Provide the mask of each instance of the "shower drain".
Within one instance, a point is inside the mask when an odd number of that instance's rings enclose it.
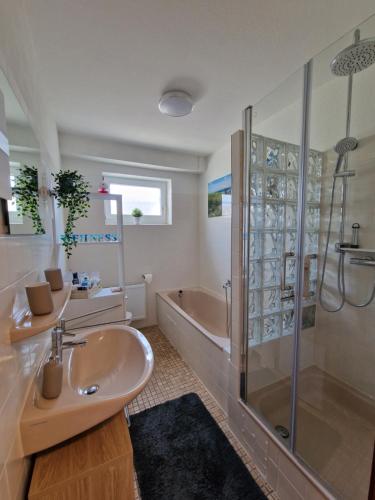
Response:
[[[281,425],[276,425],[275,428],[276,432],[284,439],[287,439],[289,436],[289,430],[285,427]]]
[[[85,395],[91,395],[95,393],[99,390],[99,386],[98,384],[94,384],[79,390],[80,394]]]

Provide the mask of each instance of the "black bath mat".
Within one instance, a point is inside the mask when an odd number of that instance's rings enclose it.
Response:
[[[266,498],[225,436],[196,394],[192,393],[152,408],[131,417],[130,431],[134,453],[134,461],[139,483],[142,500],[262,500]]]

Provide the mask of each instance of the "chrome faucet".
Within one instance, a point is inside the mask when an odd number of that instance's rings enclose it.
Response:
[[[65,328],[65,319],[60,319],[56,327],[52,331],[51,337],[52,341],[52,345],[51,354],[53,359],[58,359],[61,363],[62,359],[62,352],[64,349],[77,347],[84,346],[87,342],[87,340],[63,342],[63,336],[69,336],[74,337],[76,334],[67,332]]]
[[[58,358],[61,362],[62,358],[62,351],[65,349],[83,346],[87,343],[87,340],[83,340],[75,342],[73,341],[63,342],[63,336],[67,336],[74,337],[76,334],[66,330],[66,322],[88,317],[91,315],[121,307],[121,304],[100,309],[94,310],[94,311],[67,319],[61,318],[52,332],[52,352],[51,354],[54,359]],[[123,320],[115,321],[110,321],[93,325],[87,325],[75,327],[70,329],[71,330],[87,329],[96,326],[101,326],[109,324],[114,324],[123,323],[127,320],[124,318]]]

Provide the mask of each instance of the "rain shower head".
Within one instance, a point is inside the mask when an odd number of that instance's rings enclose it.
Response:
[[[352,137],[346,137],[342,139],[335,145],[334,150],[339,156],[342,156],[347,153],[356,149],[358,145],[358,141],[356,138]]]
[[[348,76],[361,71],[367,68],[375,62],[375,38],[371,38],[358,41],[344,49],[332,60],[330,65],[332,73],[338,76]]]

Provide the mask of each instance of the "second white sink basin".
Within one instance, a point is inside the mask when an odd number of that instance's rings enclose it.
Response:
[[[147,383],[152,373],[153,365],[153,355],[151,347],[145,337],[136,329],[125,326],[109,326],[98,329],[91,328],[76,336],[73,341],[88,340],[84,346],[65,350],[63,356],[63,385],[61,394],[57,399],[47,400],[41,395],[43,363],[29,393],[21,419],[21,434],[25,455],[39,451],[61,442],[97,424],[115,414],[140,393]]]

